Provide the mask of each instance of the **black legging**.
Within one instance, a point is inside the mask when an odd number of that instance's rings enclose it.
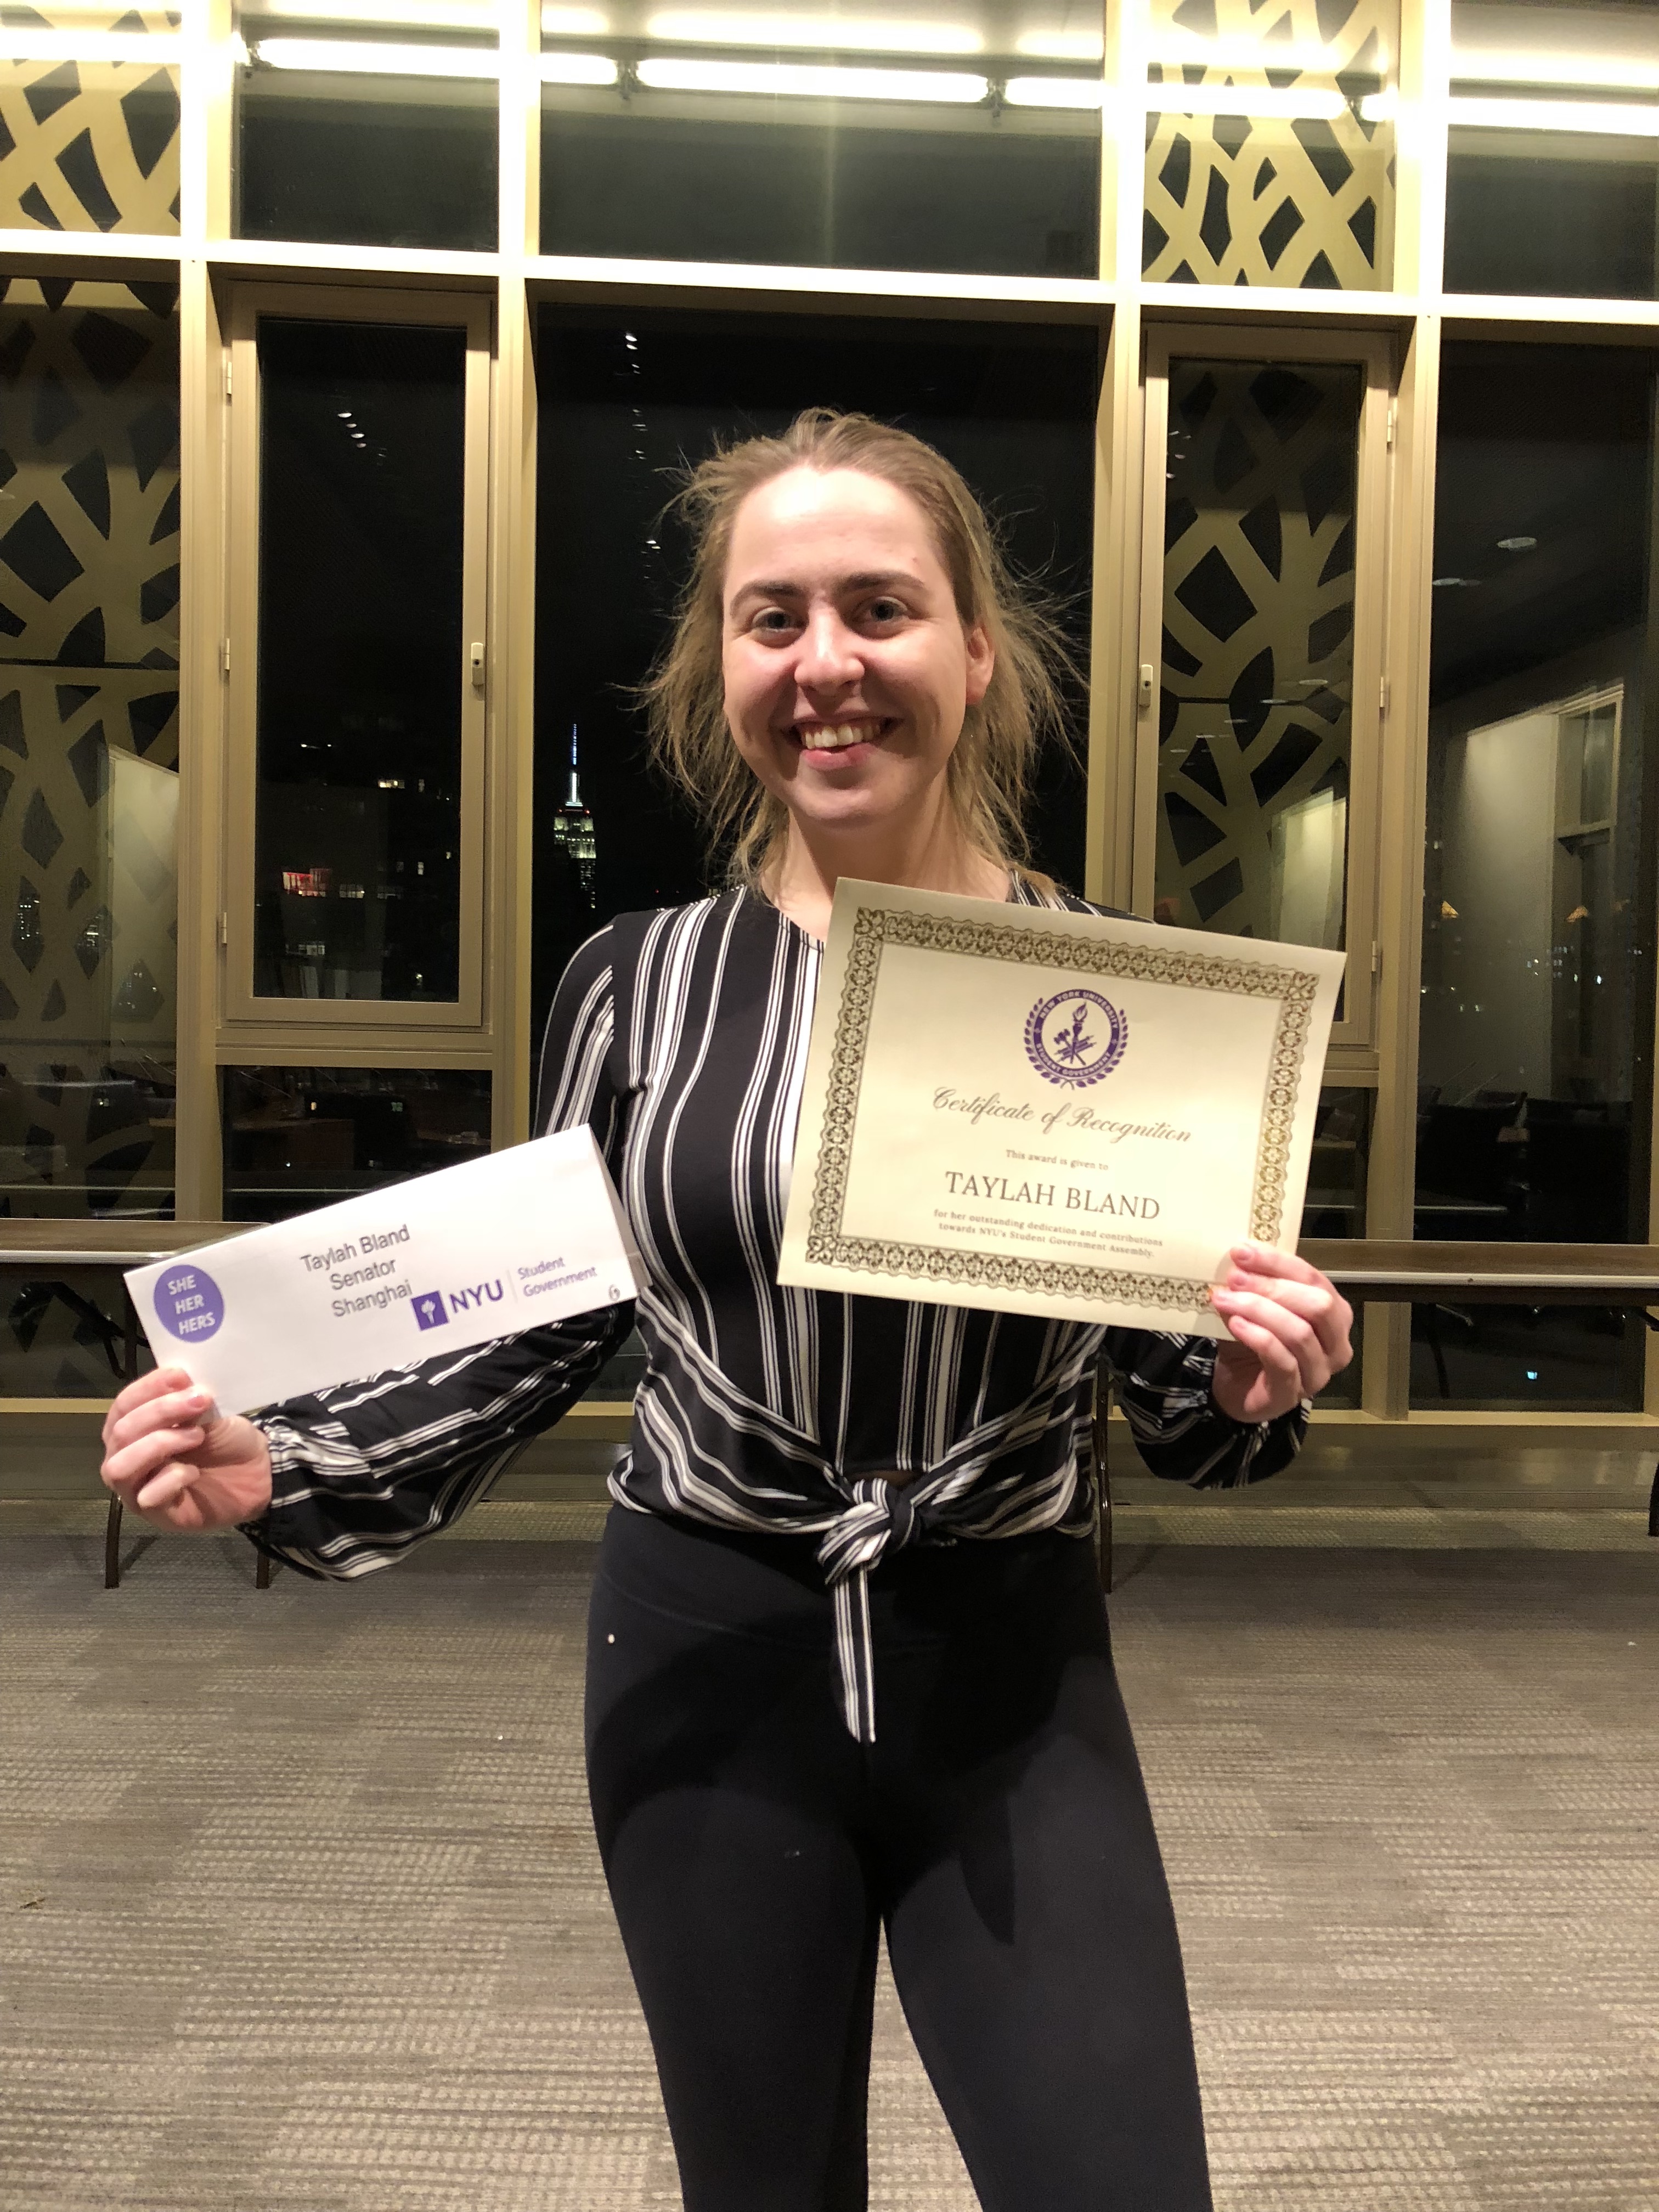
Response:
[[[1183,1976],[1170,1905],[1135,1753],[1113,1674],[1104,1609],[1088,1546],[1054,1534],[897,1553],[871,1577],[878,1741],[860,1747],[844,1727],[833,1662],[830,1604],[807,1539],[740,1538],[617,1509],[608,1518],[590,1620],[586,1728],[590,1787],[605,1869],[655,2052],[688,2212],[852,2212],[867,2203],[866,2103],[878,1929],[884,1923],[893,1972],[912,2033],[986,2212],[1208,2212],[1211,2203]]]

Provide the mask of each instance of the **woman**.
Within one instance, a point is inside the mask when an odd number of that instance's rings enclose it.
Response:
[[[593,1126],[629,1211],[649,1275],[636,1312],[649,1360],[602,1547],[591,1616],[586,1732],[592,1802],[608,1881],[654,2046],[689,2212],[838,2212],[866,2203],[866,2103],[878,1930],[921,2053],[987,2212],[1197,2212],[1211,2202],[1177,1937],[1133,1749],[1117,1693],[1090,1544],[1095,1504],[1079,1464],[1092,1374],[1104,1341],[1138,1443],[1158,1472],[1204,1485],[1250,1480],[1289,1462],[1312,1396],[1349,1358],[1350,1311],[1326,1279],[1295,1258],[1243,1247],[1214,1301],[1233,1338],[1227,1345],[777,1287],[774,1277],[822,940],[839,875],[1087,911],[1020,866],[1019,811],[1036,727],[1054,711],[1042,623],[1018,605],[974,499],[951,467],[916,440],[866,419],[815,413],[705,463],[685,495],[698,551],[674,640],[649,694],[660,750],[734,856],[732,889],[684,908],[619,918],[579,951],[558,989],[544,1051],[539,1127]],[[222,1418],[173,1370],[124,1390],[107,1421],[105,1479],[130,1506],[170,1528],[243,1525],[257,1545],[305,1571],[343,1578],[374,1570],[452,1519],[583,1390],[636,1316],[619,1307],[241,1418]]]

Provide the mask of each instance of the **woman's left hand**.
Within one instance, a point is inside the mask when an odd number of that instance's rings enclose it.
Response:
[[[1211,1304],[1231,1334],[1218,1348],[1212,1392],[1214,1402],[1235,1420],[1255,1424],[1277,1418],[1318,1393],[1351,1363],[1352,1310],[1327,1276],[1296,1255],[1245,1243],[1231,1249],[1226,1279],[1211,1288]]]

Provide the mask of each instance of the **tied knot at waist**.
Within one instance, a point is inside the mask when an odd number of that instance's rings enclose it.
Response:
[[[852,1483],[853,1501],[836,1520],[818,1545],[817,1558],[830,1587],[845,1582],[849,1576],[874,1567],[890,1549],[902,1547],[925,1533],[922,1517],[907,1490],[882,1478],[858,1479]]]

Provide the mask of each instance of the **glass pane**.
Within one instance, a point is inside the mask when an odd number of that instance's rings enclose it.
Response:
[[[1365,1235],[1367,1176],[1375,1095],[1370,1089],[1352,1086],[1322,1087],[1316,1121],[1308,1186],[1301,1227],[1303,1237],[1360,1238]]]
[[[1332,948],[1343,945],[1352,702],[1356,479],[1362,374],[1357,367],[1177,361],[1170,368],[1155,917],[1169,923]]]
[[[1612,1243],[1646,1240],[1653,1023],[1654,809],[1646,793],[1654,362],[1626,349],[1463,343],[1448,345],[1443,363],[1435,539],[1435,589],[1420,1016],[1416,1230],[1424,1237]],[[1640,1404],[1639,1328],[1577,1308],[1541,1316],[1522,1340],[1514,1318],[1475,1308],[1442,1342],[1456,1398],[1459,1347],[1481,1356],[1468,1387],[1482,1400]],[[1442,1395],[1431,1343],[1418,1376],[1431,1401]]]
[[[539,510],[532,1020],[537,1037],[555,984],[575,945],[615,913],[699,897],[717,874],[696,827],[645,768],[641,719],[629,696],[664,641],[687,550],[660,519],[674,469],[725,439],[782,429],[803,406],[822,403],[896,419],[946,453],[1000,519],[1015,564],[1040,574],[1058,599],[1078,652],[1086,653],[1097,360],[1095,332],[1075,327],[898,323],[544,309],[539,332]],[[1041,773],[1032,826],[1038,863],[1077,886],[1085,860],[1081,735],[1087,715],[1081,697],[1073,702],[1077,752],[1053,745]]]
[[[1093,277],[1097,274],[1102,86],[1101,10],[1042,7],[1036,0],[937,9],[923,0],[896,15],[789,14],[772,4],[653,12],[641,38],[606,39],[604,15],[588,8],[544,7],[541,248],[546,253]]]
[[[178,332],[173,287],[11,279],[0,314],[0,913],[11,918],[0,945],[0,1214],[170,1216],[173,1208],[179,598]]]
[[[1638,1410],[1642,1404],[1644,1343],[1639,1317],[1620,1310],[1576,1306],[1530,1308],[1447,1304],[1413,1307],[1410,1372],[1411,1404],[1415,1407],[1473,1410],[1594,1411]]]
[[[458,1163],[489,1150],[492,1080],[488,1072],[249,1066],[221,1070],[225,1218],[268,1223]]]
[[[1326,1085],[1320,1093],[1301,1229],[1302,1238],[1360,1238],[1365,1235],[1369,1152],[1376,1094],[1367,1087]],[[1361,1398],[1364,1306],[1356,1303],[1352,1330],[1354,1357],[1348,1369],[1328,1385],[1318,1401],[1322,1406],[1358,1406]]]
[[[498,240],[497,40],[490,0],[446,0],[443,7],[345,3],[317,9],[318,24],[294,21],[311,11],[301,7],[244,8],[238,20],[248,64],[237,71],[234,228],[239,237],[494,252]]]
[[[260,997],[454,1001],[459,994],[463,658],[462,621],[465,331],[262,318],[258,336],[261,385],[255,992]]]
[[[1391,281],[1395,197],[1395,75],[1399,39],[1399,0],[1352,0],[1333,8],[1314,0],[1263,9],[1258,0],[1152,0],[1142,272],[1152,282],[1354,289],[1386,289]]]
[[[166,8],[104,6],[37,1],[4,11],[13,43],[0,72],[0,228],[177,235],[179,177],[179,12]]]
[[[1659,9],[1577,0],[1575,6],[1516,9],[1510,0],[1452,0],[1453,49],[1444,276],[1448,290],[1536,295],[1656,297],[1656,217],[1659,190]]]
[[[130,1327],[120,1268],[113,1266],[76,1269],[72,1275],[50,1275],[15,1265],[0,1268],[0,1397],[112,1398],[121,1386]],[[149,1371],[155,1364],[141,1330],[135,1328],[130,1348],[136,1355],[136,1372]]]

